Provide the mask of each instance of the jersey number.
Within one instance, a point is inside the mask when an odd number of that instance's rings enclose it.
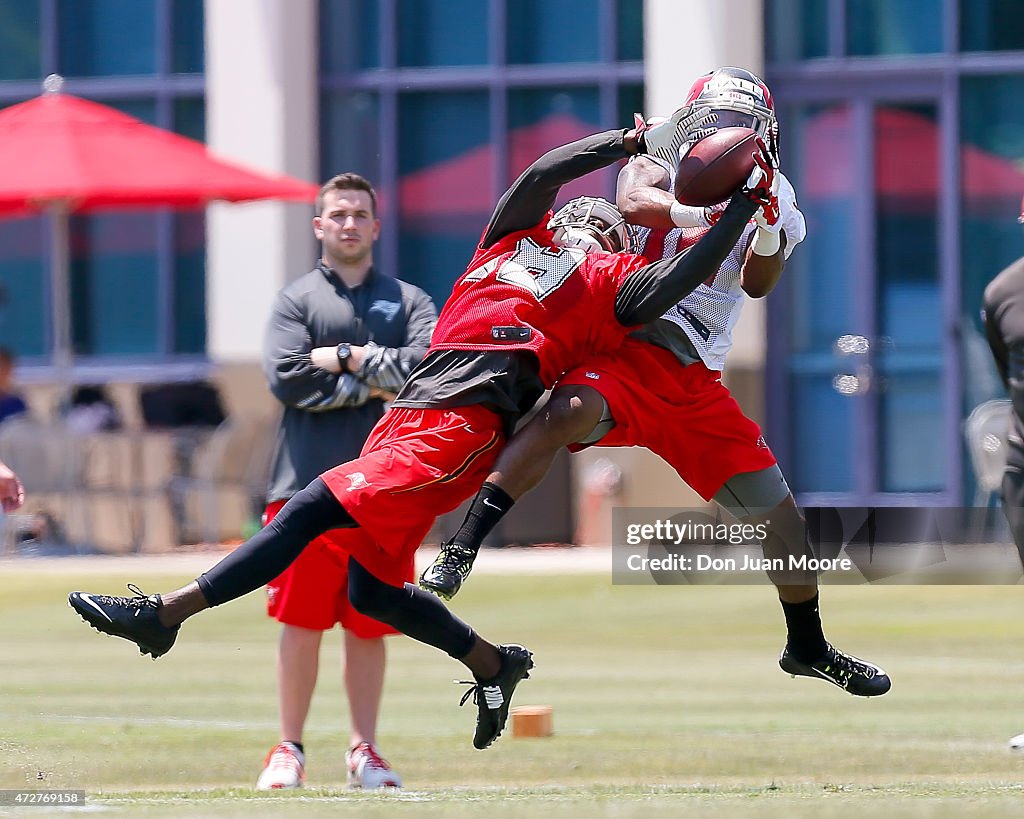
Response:
[[[527,290],[540,302],[563,285],[580,266],[587,254],[578,248],[557,248],[541,247],[528,237],[518,243],[515,254],[504,260],[496,259],[478,268],[466,277],[466,281],[479,281],[487,277],[492,271],[496,271],[495,280]]]

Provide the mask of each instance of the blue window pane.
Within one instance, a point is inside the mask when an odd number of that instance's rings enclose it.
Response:
[[[898,355],[911,351],[929,351],[938,354],[944,329],[939,288],[938,250],[939,136],[936,107],[930,106],[878,107],[874,115],[875,156],[877,314],[882,335],[889,340],[892,353]]]
[[[0,4],[0,80],[21,80],[38,78],[41,74],[40,45],[40,22],[39,3],[31,0],[3,0]]]
[[[340,75],[356,69],[376,68],[380,66],[379,33],[380,22],[379,3],[362,0],[320,0],[320,71],[327,75]]]
[[[1024,185],[1024,171],[1019,162],[1024,155],[1024,74],[980,76],[961,79],[960,105],[961,251],[960,259],[962,312],[965,333],[971,332],[986,354],[978,357],[978,365],[965,370],[965,389],[970,398],[964,411],[993,396],[991,386],[994,369],[984,343],[979,315],[984,287],[1000,271],[1022,255],[1022,228],[1017,222]]]
[[[368,92],[328,92],[321,95],[320,117],[321,121],[321,179],[326,180],[339,173],[353,171],[362,175],[375,184],[380,180],[381,141],[379,119],[379,100],[376,94]]]
[[[852,284],[860,274],[854,267],[854,241],[848,219],[860,181],[853,177],[853,147],[850,137],[851,111],[846,105],[834,106],[814,106],[783,112],[784,150],[783,164],[798,194],[798,201],[807,221],[807,239],[793,252],[780,285],[790,306],[791,319],[786,326],[775,328],[776,333],[789,333],[783,347],[790,352],[785,358],[788,440],[794,442],[785,468],[795,490],[801,492],[836,492],[853,490],[854,457],[851,432],[856,400],[835,390],[836,376],[856,374],[863,362],[838,353],[835,343],[840,336],[857,332]]]
[[[474,65],[487,64],[489,3],[478,0],[398,0],[397,11],[398,45],[398,61],[401,66]]]
[[[101,103],[122,112],[151,125],[157,125],[157,109],[156,102],[152,99],[141,99],[139,100],[100,100]]]
[[[508,62],[512,64],[593,62],[599,61],[599,3],[574,0],[518,0],[508,3],[506,13],[507,22],[506,45]]]
[[[783,165],[797,192],[799,204],[807,222],[807,237],[787,263],[786,277],[793,293],[792,346],[795,352],[815,353],[829,351],[838,336],[855,331],[851,283],[859,277],[854,268],[854,239],[849,228],[849,218],[860,181],[853,178],[854,157],[851,136],[851,111],[844,106],[809,107],[784,118]]]
[[[205,255],[205,214],[201,211],[179,213],[174,216],[175,257],[174,272],[174,345],[173,352],[185,354],[203,354],[206,348]]]
[[[931,360],[891,362],[881,367],[884,384],[881,399],[881,431],[878,450],[881,454],[882,490],[888,492],[933,492],[945,489],[947,448],[938,444],[944,440],[941,395],[941,379],[937,371],[938,355]]]
[[[580,138],[601,129],[599,93],[596,88],[577,88],[573,89],[541,89],[509,92],[508,106],[509,138],[509,158],[506,176],[510,182],[535,160],[548,150]],[[583,194],[609,196],[613,189],[617,167],[613,166],[564,185],[559,194],[558,205]]]
[[[0,345],[12,349],[20,357],[45,355],[49,348],[49,340],[46,334],[49,326],[47,300],[49,272],[44,263],[46,242],[43,219],[39,216],[26,219],[0,220]]]
[[[184,136],[205,143],[205,99],[201,97],[182,97],[176,99],[173,104],[174,116],[174,131]]]
[[[624,125],[633,123],[632,117],[635,112],[645,116],[649,116],[645,109],[644,85],[624,85],[619,87],[618,94],[618,121]]]
[[[123,355],[158,353],[157,329],[158,325],[156,239],[157,214],[140,211],[72,218],[71,223],[72,251],[71,263],[72,333],[74,350],[77,354],[96,355]]]
[[[427,290],[439,305],[444,303],[456,278],[463,273],[493,208],[495,196],[490,183],[493,161],[488,122],[488,95],[485,91],[402,95],[399,102],[400,242],[399,276],[415,283]]]
[[[960,46],[963,51],[989,51],[1024,50],[1024,14],[1019,0],[960,0]]]
[[[622,61],[643,61],[643,0],[618,0],[617,7],[617,58]]]
[[[172,48],[172,65],[171,69],[173,73],[203,73],[205,67],[204,54],[204,0],[172,0],[173,29]]]
[[[877,55],[935,53],[943,50],[942,31],[942,0],[847,0],[847,52],[853,55]]]
[[[768,0],[766,8],[767,43],[770,59],[779,62],[803,60],[826,56],[828,52],[828,3],[817,0]]]
[[[797,374],[791,381],[791,435],[796,444],[792,449],[790,462],[785,465],[787,476],[795,492],[844,492],[853,490],[853,458],[851,429],[853,422],[853,400],[837,392],[833,387],[833,375]]]
[[[155,22],[156,0],[59,0],[59,48],[60,72],[68,76],[143,75],[156,73]]]

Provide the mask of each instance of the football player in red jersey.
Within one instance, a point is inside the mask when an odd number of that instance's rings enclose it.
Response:
[[[704,500],[714,500],[745,523],[767,525],[764,555],[788,562],[807,550],[803,518],[758,425],[746,417],[720,378],[744,296],[763,297],[775,287],[791,249],[804,238],[805,228],[791,184],[778,172],[764,193],[771,204],[759,210],[716,272],[659,318],[635,333],[617,349],[595,355],[562,376],[549,403],[510,443],[475,498],[464,523],[421,577],[420,585],[450,600],[469,573],[482,540],[519,497],[539,482],[562,446],[644,446],[662,457]],[[724,68],[696,79],[681,110],[646,133],[647,154],[635,157],[619,174],[617,203],[630,223],[635,224],[644,255],[654,261],[701,240],[722,209],[681,206],[671,194],[680,149],[720,126],[752,127],[764,139],[777,166],[777,127],[771,93],[760,79],[744,69]],[[834,648],[825,640],[819,614],[816,576],[812,573],[768,573],[777,586],[787,625],[787,643],[779,662],[784,671],[828,681],[857,696],[878,696],[890,690],[890,679],[881,668]],[[683,119],[708,120],[697,130],[678,126]]]
[[[427,356],[413,372],[391,409],[370,434],[359,459],[329,470],[292,498],[270,524],[191,584],[168,594],[128,598],[72,592],[68,602],[89,624],[103,632],[134,641],[143,653],[160,656],[172,647],[181,622],[197,612],[244,595],[276,577],[310,541],[328,529],[348,529],[349,595],[354,608],[460,660],[474,675],[473,693],[478,710],[474,746],[484,749],[502,732],[514,688],[532,666],[531,653],[520,645],[493,645],[452,614],[437,597],[401,580],[403,558],[418,547],[437,517],[471,495],[489,473],[512,425],[564,371],[590,355],[616,347],[633,328],[656,318],[719,267],[756,210],[767,203],[763,188],[737,191],[715,226],[688,251],[648,265],[644,258],[626,253],[629,233],[615,206],[597,199],[575,200],[552,217],[550,209],[562,184],[644,150],[643,129],[599,133],[553,150],[531,165],[501,198],[469,266],[440,315]],[[762,145],[758,160],[769,180],[773,172]]]

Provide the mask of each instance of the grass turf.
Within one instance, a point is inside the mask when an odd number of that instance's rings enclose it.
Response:
[[[1024,729],[1021,589],[1014,587],[829,587],[822,592],[826,633],[838,646],[882,664],[894,679],[893,691],[880,699],[860,700],[816,680],[788,678],[775,665],[783,634],[782,615],[769,587],[611,587],[608,576],[475,577],[453,605],[456,611],[493,640],[522,642],[536,653],[537,669],[518,691],[515,703],[553,705],[556,736],[546,739],[503,738],[485,753],[470,747],[474,710],[457,707],[463,668],[438,652],[401,638],[389,639],[389,665],[379,745],[407,782],[403,793],[361,794],[345,791],[342,756],[347,742],[347,715],[338,663],[340,640],[336,633],[324,641],[320,683],[307,729],[308,787],[299,793],[262,794],[251,789],[266,750],[276,739],[275,624],[264,617],[259,593],[189,621],[171,654],[154,663],[128,642],[95,634],[64,603],[70,589],[122,594],[125,579],[135,579],[149,592],[178,586],[187,577],[74,577],[7,562],[0,584],[0,788],[84,788],[93,809],[144,816],[287,816],[345,812],[363,816],[679,815],[714,816],[956,816],[1024,813],[1024,758],[1006,751],[1006,738]]]

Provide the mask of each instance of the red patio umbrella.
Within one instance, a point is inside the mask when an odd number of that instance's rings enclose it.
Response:
[[[198,208],[214,200],[238,201],[272,199],[313,202],[318,186],[293,178],[254,171],[213,155],[203,144],[147,124],[106,106],[59,92],[64,81],[52,74],[44,83],[46,94],[0,111],[0,216],[18,216],[40,211],[53,215],[53,250],[51,276],[54,359],[63,372],[71,363],[68,269],[68,214],[116,208]]]

